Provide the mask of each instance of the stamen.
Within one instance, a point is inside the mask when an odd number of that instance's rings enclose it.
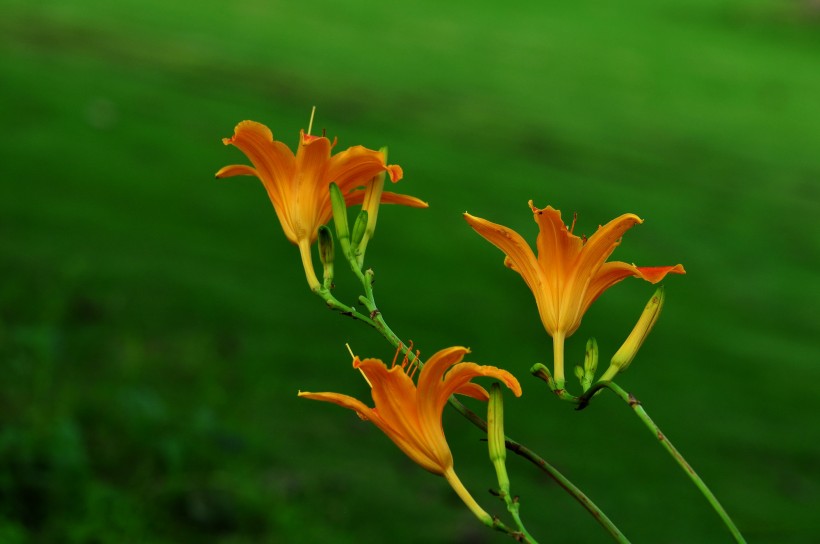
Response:
[[[411,380],[413,377],[416,371],[420,367],[419,362],[418,364],[420,354],[420,350],[416,350],[414,359],[413,360],[410,364],[411,369],[412,369],[408,376]]]
[[[569,230],[570,234],[572,234],[574,230],[575,224],[576,226],[577,216],[578,216],[577,212],[574,212],[573,215],[573,220]]]
[[[401,365],[403,369],[405,368],[408,362],[408,353],[412,353],[413,346],[413,342],[414,341],[410,340],[409,345],[406,350],[404,355],[403,360]]]
[[[372,384],[365,373],[361,367],[358,368],[358,369],[368,384],[371,388],[372,390]]]
[[[316,106],[313,106],[312,109],[309,122],[307,133],[308,136],[311,135],[312,126],[316,109]]]
[[[400,341],[391,364],[391,368],[395,367],[398,356],[402,349],[403,345]]]
[[[365,373],[364,372],[360,366],[358,369],[364,378],[365,380],[371,388],[372,390],[372,384]],[[347,342],[345,345],[347,348],[352,358],[355,360],[356,358],[349,344]]]

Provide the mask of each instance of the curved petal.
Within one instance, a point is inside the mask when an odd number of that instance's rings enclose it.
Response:
[[[415,197],[389,192],[382,192],[381,204],[393,204],[402,205],[415,208],[428,208],[427,203]],[[317,227],[326,224],[332,217],[332,209],[328,192],[328,196],[321,203],[317,215]],[[365,193],[365,189],[354,189],[345,196],[345,201],[347,206],[359,205],[363,203]]]
[[[356,358],[353,363],[354,367],[361,370],[371,385],[371,393],[378,412],[387,425],[400,431],[415,448],[431,459],[439,458],[436,449],[429,444],[425,437],[420,420],[418,406],[418,397],[415,385],[410,377],[405,374],[403,369],[399,365],[389,369],[378,359],[370,359],[360,360]]]
[[[473,383],[467,383],[453,392],[456,394],[466,396],[485,402],[489,400],[489,393],[480,385]]]
[[[442,383],[445,374],[450,367],[460,362],[467,353],[469,353],[469,349],[461,346],[455,346],[448,348],[442,349],[431,356],[423,366],[419,375],[417,388],[420,403],[430,402],[438,387]]]
[[[580,308],[582,316],[590,306],[605,290],[626,278],[632,276],[640,278],[653,283],[659,283],[668,273],[685,274],[685,270],[682,265],[658,267],[640,267],[620,261],[611,261],[603,264],[592,279],[585,293]]]
[[[382,193],[380,202],[383,204],[393,204],[402,205],[415,208],[425,208],[429,207],[428,203],[410,195],[405,195],[386,191]],[[345,195],[345,201],[348,206],[363,204],[366,189],[355,189]]]
[[[566,282],[561,301],[562,308],[559,327],[566,331],[567,336],[571,334],[579,327],[583,315],[588,307],[585,303],[593,279],[620,242],[622,235],[633,226],[643,221],[635,214],[623,214],[598,229],[584,245],[571,267],[566,269]]]
[[[403,178],[403,169],[398,165],[387,165],[387,171],[390,178],[393,183],[397,182]]]
[[[247,120],[239,123],[235,128],[233,137],[223,139],[224,145],[234,145],[244,153],[256,168],[257,174],[270,194],[275,206],[284,207],[289,195],[289,186],[294,175],[296,166],[294,155],[288,147],[280,142],[273,140],[272,132],[263,124]]]
[[[296,172],[291,187],[293,198],[291,204],[293,228],[299,238],[308,238],[311,244],[316,239],[318,227],[323,224],[319,219],[320,211],[323,207],[324,200],[329,202],[328,181],[326,176],[332,146],[328,138],[305,135],[304,131],[300,131],[300,142],[295,156]]]
[[[565,271],[571,267],[574,260],[583,247],[583,241],[569,231],[562,219],[560,211],[548,206],[543,209],[538,209],[529,201],[536,222],[539,226],[539,234],[537,238],[537,259],[550,287],[553,291],[555,304],[559,300],[565,278]]]
[[[328,392],[322,392],[316,393],[299,391],[298,396],[304,398],[332,403],[354,411],[364,420],[369,420],[378,419],[373,410],[357,399],[343,394]]]
[[[243,175],[246,176],[254,176],[259,177],[259,173],[255,168],[245,165],[231,165],[221,168],[215,175],[215,177],[220,179],[230,177]]]
[[[360,418],[371,421],[412,460],[427,470],[436,474],[441,474],[443,470],[438,461],[429,457],[425,452],[418,450],[414,442],[406,437],[401,430],[392,427],[380,417],[379,411],[369,408],[357,399],[343,394],[325,392],[321,393],[301,392],[297,396],[332,403],[355,411]]]
[[[637,215],[629,213],[617,217],[598,229],[588,240],[581,250],[574,272],[575,277],[582,277],[586,275],[593,275],[612,253],[619,243],[621,238],[625,232],[635,225],[644,222]]]
[[[300,133],[300,142],[296,153],[295,160],[296,168],[299,173],[303,183],[311,184],[316,180],[322,179],[327,169],[331,156],[331,144],[328,138],[305,135],[303,129]]]
[[[507,265],[520,274],[528,286],[536,295],[540,291],[542,282],[537,260],[531,248],[518,233],[506,227],[471,215],[465,212],[464,218],[476,232],[505,253],[509,262],[512,266]]]
[[[520,397],[522,393],[521,387],[518,381],[512,374],[505,370],[493,366],[481,365],[469,362],[465,362],[454,365],[448,373],[435,396],[436,400],[439,404],[435,407],[439,412],[443,411],[444,406],[451,395],[473,379],[479,377],[493,377],[503,382],[516,396]]]
[[[442,411],[449,395],[442,400],[439,396],[445,373],[454,365],[458,364],[469,351],[466,347],[455,346],[440,350],[430,357],[422,368],[418,378],[417,393],[417,406],[420,428],[425,440],[431,449],[435,452],[443,464],[452,464],[452,456],[444,434],[442,423]]]
[[[363,185],[380,172],[390,169],[384,164],[384,157],[382,153],[359,146],[352,146],[330,158],[326,174],[326,182],[336,182],[344,195],[359,185]],[[391,178],[401,175],[401,168],[393,168],[390,172]]]
[[[527,285],[534,294],[541,319],[547,331],[552,335],[555,330],[558,319],[558,309],[555,295],[550,289],[538,261],[531,248],[521,236],[511,229],[465,213],[464,217],[473,229],[507,255],[503,264],[521,275]]]
[[[687,274],[682,264],[678,264],[673,266],[649,267],[636,267],[639,274],[636,276],[655,284],[661,281],[668,273],[683,274]]]

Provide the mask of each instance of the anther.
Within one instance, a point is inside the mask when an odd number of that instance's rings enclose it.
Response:
[[[407,375],[412,379],[416,371],[419,367],[419,363],[418,362],[420,354],[420,350],[416,350],[414,358],[410,364],[412,371]]]
[[[311,112],[307,134],[309,137],[311,134],[312,126],[316,109],[316,106],[313,106]]]
[[[399,353],[402,351],[403,345],[400,341],[391,364],[391,368],[395,366]]]

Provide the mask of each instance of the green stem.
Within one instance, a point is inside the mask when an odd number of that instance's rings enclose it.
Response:
[[[505,444],[507,449],[529,461],[549,476],[563,489],[585,508],[588,512],[617,542],[629,544],[629,541],[617,527],[595,503],[575,485],[553,466],[533,451],[505,435]],[[487,432],[487,423],[479,416],[469,409],[455,397],[450,397],[449,404],[482,431]]]
[[[409,356],[411,351],[388,326],[376,305],[372,287],[373,273],[370,269],[363,274],[359,264],[353,256],[346,256],[352,271],[360,281],[366,295],[358,298],[369,311],[369,316],[365,316],[340,302],[327,290],[323,289],[317,292],[328,304],[331,308],[371,326],[383,336],[390,344]],[[599,507],[577,487],[554,467],[530,449],[517,442],[505,437],[505,445],[512,452],[528,460],[548,475],[588,511],[618,543],[629,544],[629,541]],[[470,410],[452,395],[448,402],[455,410],[484,432],[487,433],[487,423],[479,416]],[[494,528],[506,532],[510,532],[497,518],[494,518]],[[521,528],[520,519],[515,519]]]
[[[745,544],[746,541],[718,500],[705,483],[649,416],[635,396],[629,393],[613,382],[597,382],[581,399],[579,409],[583,408],[595,392],[602,388],[608,388],[632,408],[636,414],[657,439],[663,447],[684,471],[695,485],[701,492],[732,534],[736,542],[740,544]]]
[[[506,533],[519,542],[525,542],[529,544],[539,544],[527,534],[513,530],[496,517],[490,515],[478,505],[452,469],[448,469],[443,475],[453,489],[471,511],[484,525],[500,532]]]

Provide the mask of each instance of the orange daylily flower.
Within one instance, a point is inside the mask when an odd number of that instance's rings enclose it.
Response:
[[[319,286],[310,255],[310,246],[317,239],[318,227],[331,220],[332,212],[328,187],[332,181],[339,186],[347,205],[363,203],[365,191],[363,186],[379,173],[385,171],[389,174],[391,181],[396,182],[402,178],[402,169],[397,165],[386,165],[383,153],[356,145],[331,156],[331,150],[337,144],[324,137],[312,136],[301,130],[296,155],[284,143],[274,140],[271,130],[263,124],[251,121],[244,121],[235,126],[234,137],[222,139],[224,144],[237,146],[254,165],[229,165],[216,172],[217,178],[245,175],[258,177],[264,185],[287,238],[299,247],[309,284],[314,288]],[[416,207],[427,207],[426,203],[414,197],[384,192],[380,201]]]
[[[629,276],[637,277],[653,283],[659,282],[669,273],[685,274],[684,266],[640,267],[620,261],[607,262],[625,232],[643,220],[633,214],[625,214],[600,227],[588,240],[578,237],[563,222],[560,211],[553,208],[537,209],[530,200],[530,206],[540,230],[537,240],[537,257],[523,238],[511,229],[465,213],[465,218],[474,230],[506,254],[504,264],[520,274],[534,295],[543,325],[553,339],[555,350],[555,381],[563,384],[563,340],[576,331],[586,310],[605,290]]]
[[[370,386],[375,407],[371,408],[359,400],[343,394],[299,392],[299,396],[333,403],[355,411],[362,419],[371,421],[389,437],[412,460],[428,471],[445,477],[462,499],[481,520],[491,519],[475,502],[458,479],[453,469],[453,458],[445,437],[442,424],[442,412],[450,396],[455,393],[469,396],[484,401],[490,397],[483,387],[471,382],[474,377],[487,376],[499,379],[517,396],[521,396],[521,387],[516,378],[507,371],[491,366],[483,366],[461,360],[470,351],[463,347],[452,347],[440,351],[433,355],[422,368],[416,386],[410,374],[415,370],[416,364],[405,359],[403,363],[389,368],[380,360],[354,358],[353,367],[361,371]]]

